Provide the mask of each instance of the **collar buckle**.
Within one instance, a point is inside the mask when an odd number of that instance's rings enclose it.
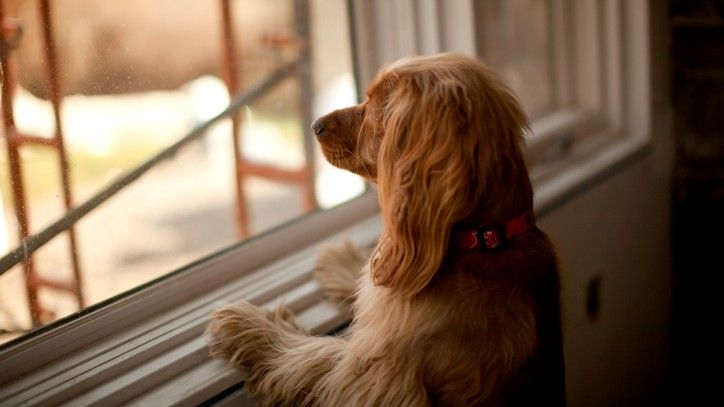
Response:
[[[508,242],[504,225],[502,224],[496,224],[482,228],[478,231],[478,235],[481,237],[479,246],[482,251],[497,251],[504,248]]]

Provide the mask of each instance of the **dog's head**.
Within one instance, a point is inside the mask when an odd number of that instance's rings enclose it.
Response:
[[[426,286],[440,266],[448,246],[453,224],[466,220],[476,211],[485,210],[491,217],[506,216],[506,206],[513,210],[532,207],[532,192],[520,149],[527,120],[517,101],[503,81],[479,61],[458,54],[441,54],[434,56],[402,59],[383,69],[367,91],[367,99],[359,105],[335,111],[315,121],[313,127],[325,156],[332,165],[349,170],[377,183],[385,230],[377,247],[371,266],[375,283],[392,287],[408,294],[415,294]],[[501,221],[505,219],[481,219]]]

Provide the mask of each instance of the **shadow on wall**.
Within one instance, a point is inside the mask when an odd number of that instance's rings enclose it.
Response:
[[[724,141],[722,130],[724,124],[724,2],[709,0],[669,0],[672,49],[674,130],[677,153],[674,174],[673,224],[674,228],[674,300],[672,334],[673,377],[676,402],[681,405],[706,405],[713,399],[719,398],[720,376],[714,372],[720,371],[720,361],[724,355],[722,348],[724,338],[719,327],[722,323],[721,286],[716,284],[724,267],[721,232],[724,228]]]

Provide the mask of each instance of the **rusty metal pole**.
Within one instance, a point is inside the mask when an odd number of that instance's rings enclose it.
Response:
[[[0,0],[0,21],[2,28],[0,41],[3,48],[1,63],[2,75],[2,112],[10,172],[11,189],[15,214],[18,225],[18,235],[20,243],[29,236],[29,221],[26,209],[25,196],[22,168],[18,147],[13,136],[16,132],[13,111],[13,97],[15,83],[13,79],[13,68],[11,62],[11,43],[16,42],[11,39],[14,22],[5,16],[5,0]],[[40,322],[41,310],[38,299],[38,290],[34,281],[36,277],[32,257],[26,253],[22,265],[25,276],[25,281],[30,313],[34,326],[38,326]]]
[[[306,179],[302,185],[303,191],[305,208],[309,211],[317,207],[315,188],[315,146],[311,132],[313,95],[314,95],[312,68],[312,43],[309,20],[310,13],[308,0],[294,0],[295,22],[299,46],[298,80],[299,84],[299,106],[301,117],[305,163],[305,173]]]
[[[68,160],[64,144],[61,114],[61,106],[62,98],[60,90],[60,79],[57,56],[55,46],[49,0],[41,0],[40,4],[41,22],[43,33],[43,39],[45,44],[48,87],[54,115],[56,132],[54,137],[59,154],[64,202],[66,211],[70,211],[73,207],[72,192],[70,186],[70,178]],[[75,229],[72,225],[68,230],[73,271],[75,282],[71,289],[75,293],[79,308],[84,308],[84,300],[82,292],[82,280]]]
[[[222,51],[221,66],[224,79],[231,99],[239,93],[241,81],[237,65],[235,33],[230,0],[220,0],[222,37],[221,41]],[[237,112],[232,115],[232,139],[236,188],[236,210],[237,226],[240,237],[247,237],[250,233],[248,212],[245,199],[243,161],[241,154],[240,130],[241,122],[241,113]]]

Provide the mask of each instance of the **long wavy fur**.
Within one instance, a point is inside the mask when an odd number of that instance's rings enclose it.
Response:
[[[214,313],[208,328],[211,354],[246,372],[245,389],[266,405],[365,406],[472,405],[562,405],[564,401],[558,278],[555,254],[546,236],[537,228],[512,240],[499,253],[459,249],[452,243],[455,230],[503,222],[532,208],[532,190],[521,150],[527,118],[504,81],[479,61],[455,53],[403,59],[383,69],[369,89],[366,102],[333,112],[317,120],[313,127],[327,160],[377,183],[384,230],[369,260],[351,244],[321,249],[315,275],[328,298],[353,319],[348,331],[339,337],[311,336],[296,326],[292,315],[282,307],[270,312],[247,303],[226,306]]]
[[[464,219],[475,209],[485,190],[488,178],[495,177],[502,156],[510,157],[510,161],[522,163],[519,151],[523,131],[528,126],[526,117],[509,90],[495,75],[480,63],[461,68],[458,58],[450,55],[434,58],[435,69],[430,69],[431,58],[403,59],[382,73],[398,77],[397,85],[389,97],[382,120],[385,131],[379,154],[379,197],[386,228],[378,248],[377,260],[372,265],[372,273],[376,283],[395,287],[408,294],[416,294],[426,286],[437,270],[446,251],[452,225]],[[519,196],[515,199],[527,200],[528,196]]]

